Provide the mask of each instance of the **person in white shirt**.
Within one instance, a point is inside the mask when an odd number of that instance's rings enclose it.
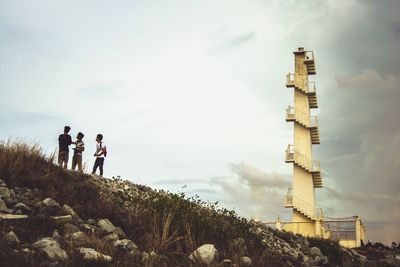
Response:
[[[98,167],[100,171],[100,176],[104,175],[103,174],[103,171],[104,159],[107,155],[107,150],[106,145],[102,142],[103,138],[103,136],[102,134],[98,134],[96,138],[97,145],[96,146],[96,152],[94,155],[96,158],[93,168],[92,174],[95,174],[97,170]]]
[[[75,144],[75,148],[73,148],[74,152],[72,160],[72,170],[75,170],[76,166],[78,166],[78,170],[81,172],[83,172],[82,163],[82,156],[84,149],[85,151],[85,146],[83,140],[84,134],[80,132],[77,135],[77,139],[74,143],[73,141],[72,144]]]

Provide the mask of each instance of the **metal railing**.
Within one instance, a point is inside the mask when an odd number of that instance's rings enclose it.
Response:
[[[306,81],[304,85],[306,85],[306,92],[309,93],[316,93],[316,88],[315,81]]]
[[[322,208],[314,208],[314,205],[311,204],[298,197],[288,193],[285,197],[285,206],[293,206],[294,208],[310,218],[316,220],[323,219],[323,213]]]
[[[289,86],[294,86],[298,87],[306,93],[316,93],[316,88],[315,81],[301,80],[297,79],[296,81],[296,75],[292,73],[288,73],[286,76],[286,85]]]
[[[314,61],[314,55],[313,51],[306,51],[305,54],[305,61]]]
[[[292,119],[296,120],[302,124],[309,128],[314,128],[318,127],[318,121],[317,116],[308,116],[308,114],[302,110],[296,109],[293,107],[289,106],[286,110],[286,119],[288,120],[292,120]]]
[[[294,150],[294,146],[289,144],[286,150],[285,156],[286,154],[285,160],[288,161],[293,161],[307,170],[311,172],[320,172],[321,168],[320,167],[320,161],[315,160],[314,162],[311,158],[310,158],[299,152]]]
[[[317,116],[310,116],[310,122],[309,127],[313,128],[317,128],[318,126],[318,121]]]
[[[294,85],[295,83],[295,74],[289,73],[288,73],[286,77],[286,84],[289,85]]]

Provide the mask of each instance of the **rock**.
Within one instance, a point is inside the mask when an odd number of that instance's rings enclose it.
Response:
[[[2,187],[4,186],[0,187],[0,197],[5,198],[10,198],[11,196],[10,190],[6,187]]]
[[[73,218],[75,219],[79,219],[79,217],[77,213],[73,210],[73,208],[66,204],[65,203],[62,207],[63,211],[65,212]]]
[[[45,206],[50,207],[60,207],[59,203],[51,198],[47,198],[42,201],[42,202]]]
[[[11,231],[6,234],[5,233],[4,239],[6,242],[8,244],[12,246],[18,246],[20,242],[20,241],[16,234],[12,231]]]
[[[9,198],[5,198],[3,199],[7,206],[10,207],[15,206],[13,205],[17,204],[17,201],[15,199]]]
[[[1,178],[0,181],[0,187],[7,187],[7,185]]]
[[[55,230],[54,230],[52,234],[52,238],[58,242],[61,242],[63,240],[57,229]]]
[[[210,244],[204,244],[195,250],[189,257],[191,261],[200,263],[205,264],[211,264],[215,263],[218,259],[218,252],[214,245]]]
[[[112,258],[113,257],[97,252],[95,249],[91,248],[80,247],[78,250],[81,255],[83,260],[87,262],[111,262]]]
[[[118,238],[124,238],[122,239],[126,238],[126,235],[123,230],[119,227],[115,227],[114,231],[112,232],[115,233],[120,237]]]
[[[252,261],[251,258],[247,257],[248,256],[244,256],[240,258],[240,266],[243,267],[250,267],[252,265]]]
[[[4,201],[0,198],[0,212],[6,212],[8,213],[9,211]]]
[[[225,259],[221,261],[219,265],[219,266],[224,267],[229,267],[233,266],[232,262],[233,261],[229,259]]]
[[[115,231],[116,229],[116,227],[107,219],[100,219],[97,224],[101,229],[108,233],[111,233]]]
[[[78,245],[82,245],[86,243],[87,242],[87,238],[86,234],[81,231],[80,231],[73,233],[71,236],[72,241],[76,244]]]
[[[321,261],[323,265],[327,265],[329,261],[329,258],[326,256],[321,256]]]
[[[95,225],[96,223],[97,222],[93,219],[89,219],[88,218],[87,223],[91,225]]]
[[[313,256],[322,256],[322,254],[319,248],[317,247],[312,247],[310,250],[310,255]]]
[[[359,254],[358,258],[361,263],[364,264],[367,262],[367,257],[363,255]],[[400,261],[400,256],[399,259]]]
[[[72,221],[72,216],[70,215],[65,215],[63,216],[50,216],[50,217],[53,221],[55,223],[59,225],[62,224],[68,223]]]
[[[17,210],[15,211],[16,210],[12,211],[14,213],[12,214],[22,215],[23,214],[21,210]]]
[[[13,190],[15,189],[10,189],[10,197],[11,199],[15,199],[16,195],[15,191]]]
[[[80,231],[79,228],[72,224],[68,223],[67,223],[63,225],[63,232],[64,236],[71,235],[76,232]]]
[[[40,240],[33,244],[33,248],[46,255],[49,259],[54,260],[54,261],[59,260],[63,261],[68,260],[68,256],[66,252],[61,248],[59,244],[55,239],[48,237],[47,237]]]
[[[119,238],[118,234],[114,233],[111,233],[107,235],[104,238],[104,240],[110,242],[114,242],[118,240]]]
[[[96,228],[94,226],[87,224],[82,224],[81,227],[83,231],[87,234],[92,235],[94,235],[96,231]]]
[[[19,251],[25,254],[30,254],[31,252],[32,251],[28,248],[24,248]]]
[[[127,251],[138,250],[138,248],[136,244],[131,240],[127,239],[122,239],[124,240],[117,240],[113,243],[114,247],[115,247],[122,250]]]
[[[297,259],[299,256],[298,252],[294,249],[292,248],[290,248],[288,252],[288,253],[292,258]]]
[[[30,214],[32,211],[32,209],[28,206],[25,204],[20,202],[20,203],[15,204],[13,208],[15,210],[20,210],[24,213]]]
[[[350,252],[355,256],[359,256],[359,253],[354,249],[350,249]]]
[[[0,214],[0,219],[8,221],[12,221],[21,220],[28,218],[28,216],[26,215],[7,214]]]

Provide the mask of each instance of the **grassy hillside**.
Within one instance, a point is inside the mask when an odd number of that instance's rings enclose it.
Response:
[[[351,254],[347,256],[335,242],[322,240],[311,240],[312,244],[316,244],[325,255],[313,255],[308,239],[287,233],[272,230],[240,217],[233,211],[217,207],[216,203],[206,203],[197,198],[188,198],[183,194],[178,194],[162,191],[158,191],[117,178],[106,179],[70,171],[66,171],[53,164],[54,157],[44,155],[40,147],[19,142],[1,142],[0,147],[0,177],[12,192],[11,197],[5,200],[8,207],[15,206],[8,212],[17,214],[15,204],[22,202],[32,208],[27,219],[12,223],[0,220],[2,230],[0,234],[0,262],[7,266],[37,266],[46,260],[31,245],[41,238],[55,236],[54,232],[60,232],[62,237],[60,244],[69,256],[68,260],[58,262],[59,266],[86,266],[92,264],[96,266],[201,266],[202,264],[191,261],[188,256],[202,244],[213,244],[218,250],[220,260],[228,258],[232,264],[239,265],[244,255],[252,259],[252,266],[306,266],[319,258],[321,265],[330,266],[340,265],[347,266],[360,266],[358,258]],[[77,251],[77,241],[68,234],[69,229],[74,227],[78,230],[93,229],[97,231],[100,219],[106,218],[121,229],[123,238],[132,240],[138,247],[135,253],[122,253],[109,239],[106,233],[86,234],[84,240],[80,240],[79,246],[94,248],[99,252],[112,257],[111,262],[95,263],[85,262]],[[69,213],[61,209],[56,210],[43,204],[45,198],[50,198],[61,204],[69,205],[77,214],[69,223],[56,223],[52,215],[65,216]],[[19,244],[13,246],[6,242],[6,236],[11,230],[21,239]],[[147,260],[152,251],[157,257],[151,261]]]

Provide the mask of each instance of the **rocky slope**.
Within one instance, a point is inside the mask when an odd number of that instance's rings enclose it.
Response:
[[[8,144],[2,143],[0,149],[0,266],[7,266],[400,266],[398,256],[392,252],[372,248],[348,249],[342,248],[333,241],[308,238],[270,229],[261,224],[238,217],[234,212],[216,207],[216,203],[206,203],[196,198],[187,199],[183,194],[174,194],[162,191],[157,191],[119,179],[109,179],[72,172],[67,172],[52,164],[53,159],[43,155],[38,147],[31,147],[20,143]]]

